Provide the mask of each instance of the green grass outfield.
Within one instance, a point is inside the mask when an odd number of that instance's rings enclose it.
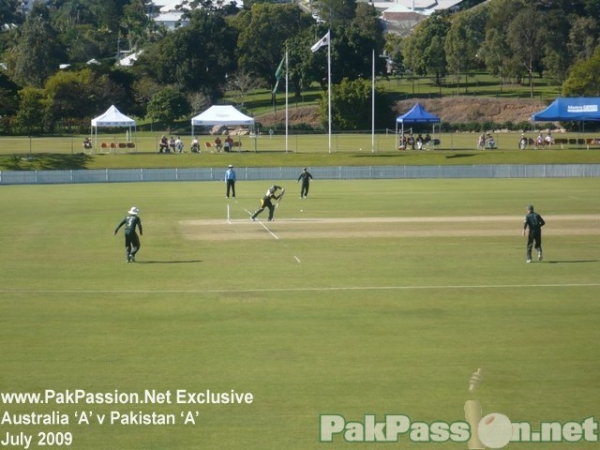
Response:
[[[535,431],[543,421],[576,422],[599,415],[600,327],[600,183],[598,179],[505,179],[487,180],[313,181],[310,200],[298,199],[298,185],[290,184],[273,223],[267,223],[265,211],[254,224],[248,218],[268,184],[264,182],[239,182],[237,200],[225,200],[223,183],[154,183],[1,187],[0,257],[0,394],[83,389],[90,393],[141,393],[149,389],[171,394],[170,403],[70,404],[44,403],[9,404],[0,396],[1,439],[24,432],[34,438],[31,448],[37,449],[38,432],[52,433],[57,442],[72,433],[71,450],[156,449],[301,450],[363,448],[466,449],[466,442],[414,443],[402,434],[398,443],[353,445],[337,434],[331,443],[319,443],[320,414],[337,414],[359,423],[367,415],[401,414],[425,423],[463,421],[465,400],[479,399],[484,413],[503,413],[515,422],[530,422]],[[527,204],[533,203],[548,223],[544,229],[545,261],[526,264],[522,222]],[[140,208],[145,232],[137,263],[125,264],[122,230],[113,237],[114,228],[133,204]],[[177,404],[175,391],[253,393],[252,404]],[[176,425],[98,424],[98,418],[113,411],[175,414]],[[6,423],[5,415],[53,412],[68,415],[69,425],[21,425]],[[510,449],[586,449],[600,444],[580,442],[509,444]],[[469,377],[480,367],[484,378],[475,393],[468,392]],[[189,411],[196,424],[182,422]],[[85,412],[90,424],[77,424]]]

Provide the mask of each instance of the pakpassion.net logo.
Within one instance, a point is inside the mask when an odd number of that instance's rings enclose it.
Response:
[[[392,443],[396,442],[425,443],[440,443],[445,442],[466,443],[469,450],[483,449],[487,448],[498,449],[505,447],[511,442],[530,443],[558,443],[599,442],[599,424],[593,416],[580,421],[554,422],[542,422],[535,428],[528,422],[512,422],[505,414],[491,413],[483,417],[474,428],[466,421],[447,422],[441,421],[427,422],[411,420],[409,416],[402,414],[389,414],[384,416],[383,420],[377,420],[376,416],[371,414],[366,415],[359,421],[350,421],[338,414],[321,414],[320,419],[320,442],[325,443],[343,440],[349,443]]]
[[[324,443],[343,440],[349,443],[365,443],[382,442],[441,443],[446,442],[465,443],[468,450],[479,450],[487,448],[498,449],[505,447],[511,442],[530,443],[557,443],[600,442],[599,433],[599,424],[593,416],[580,421],[554,422],[540,422],[535,429],[529,422],[512,422],[506,415],[499,413],[491,413],[483,416],[480,401],[473,397],[483,378],[483,369],[479,369],[470,376],[468,387],[469,396],[464,405],[465,421],[446,422],[442,421],[427,422],[411,420],[410,416],[403,414],[387,414],[381,421],[373,414],[367,414],[359,421],[349,421],[339,414],[321,414],[320,419],[320,441]]]

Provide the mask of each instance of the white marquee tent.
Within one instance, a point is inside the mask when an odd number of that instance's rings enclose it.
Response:
[[[194,134],[194,126],[216,126],[241,125],[253,127],[255,122],[253,118],[244,114],[231,105],[213,105],[208,109],[191,119],[192,131],[192,137]],[[256,140],[255,142],[255,152],[256,150]]]
[[[234,125],[243,125],[250,126],[254,124],[254,119],[251,117],[244,114],[231,105],[214,105],[200,114],[191,119],[192,129],[192,135],[194,126]]]
[[[113,105],[105,112],[105,113],[91,120],[92,135],[95,137],[95,142],[97,142],[97,133],[99,127],[129,127],[129,136],[131,136],[132,127],[135,131],[136,121],[123,114]]]

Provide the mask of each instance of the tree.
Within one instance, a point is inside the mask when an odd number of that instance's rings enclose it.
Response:
[[[316,3],[316,8],[319,12],[319,17],[323,20],[327,27],[331,29],[336,28],[343,28],[349,24],[354,18],[356,14],[356,8],[357,4],[356,0],[321,0]]]
[[[233,91],[238,99],[240,104],[244,105],[245,98],[250,91],[259,88],[259,82],[248,73],[242,70],[239,70],[231,74],[228,74],[226,88],[229,91]]]
[[[344,79],[355,80],[361,78],[371,79],[373,59],[373,50],[375,54],[376,73],[381,74],[385,72],[385,61],[378,56],[383,53],[384,42],[382,29],[374,7],[365,3],[360,3],[357,7],[356,15],[346,27],[339,27],[334,30],[336,39],[335,52],[335,58],[331,57],[335,64],[335,69],[332,74],[332,81],[337,83]]]
[[[227,73],[231,73],[235,68],[234,52],[237,33],[235,29],[227,24],[222,14],[216,13],[209,13],[203,10],[193,10],[190,25],[171,32],[161,41],[147,50],[139,57],[134,69],[138,74],[143,73],[164,85],[173,85],[185,91],[192,92],[202,92],[214,100],[222,95],[222,87]]]
[[[51,27],[48,8],[36,1],[20,31],[19,43],[14,47],[10,49],[8,57],[9,69],[14,79],[20,84],[40,88],[42,87],[47,77],[54,73],[58,69],[61,62],[65,60],[64,50],[59,44],[57,32]]]
[[[333,87],[332,92],[332,102],[331,106],[332,118],[332,124],[336,129],[351,130],[361,130],[370,129],[372,124],[372,85],[370,81],[364,80],[353,80],[343,79],[340,84]],[[375,116],[378,128],[386,128],[389,124],[391,113],[390,106],[387,98],[381,90],[376,89],[375,96]],[[321,114],[326,119],[328,110],[328,100],[325,94],[321,103]]]
[[[146,13],[147,7],[143,0],[132,0],[129,4],[124,7],[123,15],[121,19],[120,25],[130,50],[137,50],[138,47],[149,41],[152,21],[148,17]]]
[[[66,119],[81,119],[94,117],[99,111],[107,108],[111,105],[117,105],[130,111],[133,109],[127,91],[127,77],[119,75],[118,72],[111,74],[103,74],[88,68],[78,71],[59,71],[47,80],[45,87],[48,103],[49,119],[56,122]]]
[[[20,96],[19,109],[14,121],[14,131],[18,133],[22,133],[30,135],[43,133],[45,130],[45,94],[43,90],[29,87],[26,87],[19,92]]]
[[[147,110],[148,116],[152,118],[153,120],[162,122],[169,128],[173,125],[176,120],[185,115],[189,115],[191,111],[190,105],[186,98],[176,89],[169,87],[167,87],[155,94],[148,104]]]
[[[309,14],[305,13],[295,5],[289,4],[285,5],[271,4],[254,4],[251,10],[241,12],[239,17],[232,23],[239,31],[239,37],[236,51],[239,69],[257,78],[263,79],[268,86],[272,89],[276,81],[275,72],[285,52],[287,42],[310,27],[313,20]]]
[[[573,62],[569,48],[569,35],[571,27],[571,19],[559,11],[554,10],[545,14],[543,19],[544,25],[540,31],[540,39],[543,43],[542,47],[543,53],[541,58],[536,65],[540,77],[545,76],[557,83],[562,83],[566,78],[570,66]]]
[[[0,72],[0,117],[15,114],[18,109],[18,95],[19,87],[15,83],[10,80],[6,74]]]
[[[572,67],[569,76],[564,83],[562,89],[563,95],[568,96],[585,96],[600,97],[600,47],[597,47],[593,54],[589,59],[575,63]]]
[[[600,28],[596,19],[592,17],[576,17],[573,22],[569,34],[569,42],[568,46],[571,54],[572,62],[576,62],[583,61],[590,58],[598,44],[598,37],[600,32]]]
[[[404,74],[405,70],[404,61],[404,56],[402,52],[402,38],[395,34],[391,33],[387,33],[385,36],[386,40],[384,48],[389,63],[391,63],[391,67],[392,73],[400,75]]]
[[[22,22],[22,16],[19,12],[19,0],[3,0],[0,4],[0,26],[8,24],[17,24]]]
[[[445,51],[449,70],[456,75],[458,81],[463,73],[467,78],[467,73],[471,68],[479,63],[478,58],[478,54],[479,48],[485,37],[485,25],[487,18],[487,11],[483,8],[477,8],[453,16],[445,41]],[[468,92],[468,83],[465,83],[465,92]]]
[[[444,12],[434,12],[429,18],[418,24],[413,34],[404,40],[403,50],[405,57],[406,66],[413,72],[421,75],[434,74],[438,86],[441,82],[441,77],[445,76],[446,72],[446,56],[444,48],[444,41],[450,26],[448,13]]]
[[[518,77],[519,73],[519,64],[514,55],[507,40],[508,31],[508,27],[518,12],[526,6],[525,0],[496,0],[481,7],[487,9],[487,18],[485,38],[478,51],[479,58],[484,62],[487,70],[500,78],[501,88],[503,83],[513,77]]]
[[[542,18],[533,8],[527,8],[520,11],[508,27],[508,32],[507,41],[515,57],[526,71],[529,79],[530,93],[531,97],[534,97],[533,84],[533,76],[537,64],[539,64],[543,55],[544,43],[542,31],[544,26]]]

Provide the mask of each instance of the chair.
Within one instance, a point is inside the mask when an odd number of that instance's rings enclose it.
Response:
[[[118,148],[118,147],[117,143],[113,143],[115,142],[111,143],[110,142],[110,147],[111,149],[115,149]]]
[[[206,150],[209,151],[209,150],[212,151],[211,149],[215,147],[214,146],[211,142],[205,142],[204,145]]]
[[[559,145],[561,149],[569,143],[569,140],[565,138],[557,138],[559,139],[555,139],[554,144]],[[546,146],[550,146],[552,144],[545,143]]]
[[[101,148],[105,149],[109,147],[109,144],[105,142],[102,142],[101,144]]]
[[[239,152],[240,150],[241,152],[242,145],[241,141],[237,141],[232,143],[232,150],[234,150],[237,146]]]
[[[130,142],[128,143],[127,144],[127,148],[134,149],[135,147],[135,143],[131,142]]]
[[[122,143],[124,142],[120,143],[119,142],[118,147],[123,149],[126,148],[127,148],[127,143]]]

